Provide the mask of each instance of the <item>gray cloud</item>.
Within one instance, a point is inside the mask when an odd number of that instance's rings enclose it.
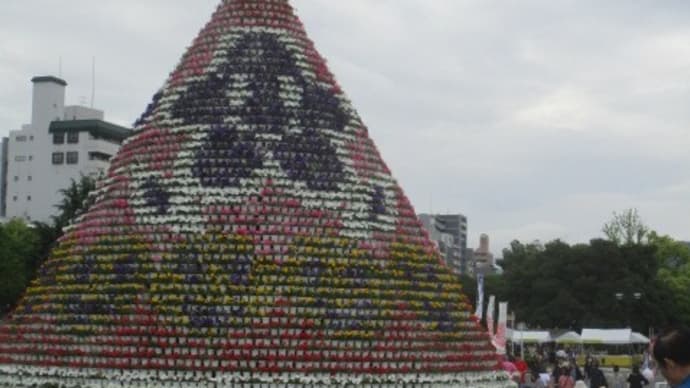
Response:
[[[575,243],[600,235],[600,228],[613,211],[635,206],[652,228],[681,239],[690,239],[690,205],[690,137],[687,133],[690,114],[686,104],[690,97],[690,2],[509,1],[401,0],[365,1],[296,0],[292,1],[308,32],[364,120],[382,154],[417,209],[466,213],[470,221],[471,241],[477,241],[479,232],[490,233],[497,251],[515,237],[524,240],[562,238]],[[30,119],[30,76],[57,72],[58,57],[62,56],[64,78],[68,81],[68,103],[90,96],[91,55],[97,58],[96,106],[106,110],[107,119],[128,125],[138,116],[216,6],[217,1],[66,1],[8,1],[0,15],[0,76],[0,135]]]

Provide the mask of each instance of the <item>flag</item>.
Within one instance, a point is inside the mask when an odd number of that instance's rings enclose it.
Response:
[[[484,290],[484,279],[483,274],[477,274],[477,297],[476,310],[475,314],[480,321],[483,317],[483,312]]]
[[[498,307],[498,318],[496,332],[493,343],[497,350],[498,354],[505,354],[506,350],[506,339],[507,317],[507,302],[499,302]]]
[[[491,339],[493,339],[494,335],[494,309],[495,299],[494,295],[490,295],[488,304],[487,309],[486,318],[487,328]]]

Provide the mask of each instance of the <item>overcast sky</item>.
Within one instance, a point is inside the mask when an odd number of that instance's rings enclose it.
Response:
[[[614,212],[635,206],[649,227],[678,239],[690,240],[690,1],[628,1],[296,0],[292,2],[310,35],[368,127],[383,156],[418,212],[461,212],[469,218],[470,246],[477,247],[479,233],[489,233],[496,254],[513,239],[547,241],[558,238],[574,244],[601,235],[601,226]],[[30,121],[31,77],[35,75],[61,75],[68,83],[67,104],[89,103],[91,92],[91,57],[96,56],[96,107],[105,110],[107,120],[128,126],[138,117],[220,1],[216,0],[3,0],[0,11],[0,136]]]

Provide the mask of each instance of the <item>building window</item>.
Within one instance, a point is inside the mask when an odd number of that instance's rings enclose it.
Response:
[[[28,176],[27,179],[28,181],[32,181],[32,176]]]
[[[62,132],[57,132],[53,133],[53,144],[64,144],[64,133]]]
[[[27,138],[25,135],[19,135],[21,136],[16,136],[16,141],[19,142],[25,142]]]
[[[17,200],[17,196],[15,196],[17,195],[13,196],[13,201],[16,202]]]
[[[75,132],[68,132],[67,137],[67,143],[69,143],[73,144],[78,143],[79,139],[79,132],[73,131]]]
[[[66,163],[69,164],[77,164],[78,162],[78,152],[76,151],[71,151],[66,153]]]
[[[89,160],[96,160],[108,162],[110,160],[111,156],[111,155],[102,152],[96,151],[92,152],[88,153]]]
[[[30,135],[29,138],[30,141],[33,141],[34,140],[34,136],[32,135]]]
[[[22,162],[26,160],[26,156],[24,155],[19,155],[15,156],[15,161],[18,162]]]
[[[52,153],[52,164],[57,165],[63,164],[64,162],[64,153],[60,152],[56,152]]]
[[[29,161],[32,161],[33,157],[32,155],[29,155],[28,158]]]
[[[27,197],[27,201],[31,201],[31,195],[28,195]]]
[[[14,180],[16,183],[19,179],[19,176],[14,176]]]

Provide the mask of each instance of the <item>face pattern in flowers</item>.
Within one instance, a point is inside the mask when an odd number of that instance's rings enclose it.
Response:
[[[367,138],[360,128],[361,122],[337,88],[322,82],[301,61],[305,55],[284,33],[240,30],[217,47],[206,74],[188,78],[183,86],[171,87],[155,95],[153,101],[138,123],[150,121],[156,114],[189,133],[172,167],[173,171],[190,171],[197,184],[190,189],[177,187],[167,188],[160,183],[161,172],[147,171],[145,179],[134,179],[133,184],[151,210],[139,209],[138,213],[168,221],[180,221],[175,229],[184,229],[186,222],[170,201],[172,197],[181,195],[198,199],[192,206],[199,206],[200,196],[221,195],[237,203],[244,203],[250,187],[263,186],[266,179],[282,180],[287,183],[286,194],[296,198],[316,198],[317,202],[301,202],[302,207],[325,208],[321,201],[332,199],[345,187],[365,193],[363,198],[358,198],[358,208],[349,210],[360,215],[351,220],[346,216],[345,225],[361,229],[394,229],[394,220],[384,217],[396,215],[395,182],[389,173],[363,178],[355,172],[351,145]]]

